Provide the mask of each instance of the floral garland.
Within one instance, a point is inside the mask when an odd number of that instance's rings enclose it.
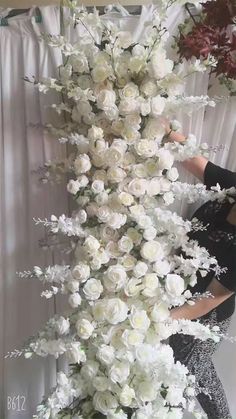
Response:
[[[235,33],[236,15],[236,5],[234,0],[209,0],[201,4],[201,12],[193,14],[188,5],[185,6],[189,15],[184,24],[179,25],[179,35],[177,39],[178,52],[181,58],[191,59],[193,57],[200,59],[203,64],[210,68],[210,73],[215,74],[219,79],[220,83],[224,84],[229,90],[231,95],[236,95],[236,37]]]
[[[209,338],[219,341],[222,336],[216,326],[212,329],[199,323],[186,320],[171,321],[169,308],[187,303],[193,304],[195,297],[185,288],[196,283],[197,270],[204,276],[211,268],[218,274],[223,269],[210,254],[187,236],[191,229],[204,228],[195,222],[186,221],[166,208],[176,199],[188,195],[191,201],[198,200],[199,188],[180,184],[174,162],[200,153],[207,155],[207,145],[197,146],[195,137],[191,134],[183,145],[166,143],[162,116],[172,117],[179,108],[188,113],[206,105],[214,106],[214,102],[206,96],[198,97],[185,97],[182,93],[186,75],[191,74],[194,63],[183,73],[183,68],[167,57],[165,46],[167,32],[160,22],[166,17],[166,1],[160,3],[151,22],[147,22],[145,33],[140,43],[133,43],[132,33],[121,31],[110,21],[104,22],[97,12],[89,13],[74,2],[67,2],[71,12],[69,23],[78,29],[76,43],[72,44],[62,36],[42,35],[43,39],[51,46],[61,50],[64,62],[59,68],[59,78],[45,78],[35,83],[41,92],[46,93],[50,88],[62,93],[62,103],[51,105],[56,111],[67,115],[67,122],[60,127],[48,125],[48,129],[62,144],[69,143],[73,150],[67,160],[59,165],[58,171],[68,171],[70,179],[67,186],[78,207],[69,217],[52,215],[50,220],[35,220],[37,224],[43,224],[52,233],[69,237],[73,259],[69,265],[56,265],[43,268],[36,266],[32,270],[19,273],[20,278],[36,278],[49,286],[41,295],[48,299],[59,293],[66,295],[71,309],[63,315],[52,318],[38,334],[30,339],[22,350],[13,351],[9,356],[56,356],[65,355],[70,364],[70,374],[58,373],[56,386],[37,408],[35,419],[94,419],[98,418],[117,419],[182,419],[185,408],[199,419],[203,417],[195,405],[194,396],[199,390],[195,384],[195,377],[190,375],[186,367],[174,361],[173,350],[164,341],[174,333],[190,334],[203,340]],[[201,191],[206,199],[230,199],[235,191],[206,191],[203,185]],[[171,129],[179,129],[179,124],[173,119]],[[183,249],[184,256],[177,256],[175,249]],[[56,172],[57,165],[52,163],[52,173]],[[195,69],[202,71],[198,62]]]

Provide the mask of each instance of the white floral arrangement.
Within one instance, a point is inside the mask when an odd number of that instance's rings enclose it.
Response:
[[[196,225],[166,208],[176,200],[188,196],[191,202],[199,198],[199,185],[189,187],[178,182],[178,172],[174,164],[174,160],[182,160],[200,153],[207,155],[207,145],[197,146],[193,134],[181,145],[166,143],[163,117],[174,118],[176,109],[195,110],[202,106],[215,104],[209,97],[186,97],[182,94],[185,77],[182,69],[167,57],[165,46],[167,32],[161,23],[166,5],[161,3],[151,22],[147,22],[145,35],[140,43],[133,44],[132,33],[120,31],[111,21],[103,21],[96,9],[91,13],[73,3],[69,3],[71,15],[69,23],[77,29],[77,41],[74,45],[61,36],[42,35],[49,45],[60,49],[65,63],[59,67],[59,77],[44,79],[37,83],[39,90],[44,93],[53,88],[62,94],[63,102],[51,106],[59,113],[67,113],[67,122],[61,127],[47,126],[61,143],[68,143],[74,148],[66,166],[72,176],[66,187],[79,207],[69,217],[52,215],[51,220],[35,220],[55,234],[59,233],[70,237],[74,261],[69,265],[56,265],[43,268],[35,266],[33,270],[20,273],[21,278],[37,278],[50,287],[41,294],[48,299],[59,293],[67,296],[71,308],[66,314],[50,319],[43,330],[30,340],[22,351],[15,351],[16,356],[22,354],[29,359],[34,354],[41,356],[53,355],[57,358],[64,353],[70,365],[70,374],[58,373],[56,386],[48,397],[37,407],[36,419],[93,419],[97,418],[118,419],[181,419],[186,408],[198,419],[205,417],[196,408],[194,398],[197,391],[195,379],[184,365],[174,360],[173,351],[166,341],[173,333],[186,333],[202,339],[218,340],[222,337],[217,327],[212,328],[190,320],[170,320],[170,308],[187,303],[194,304],[194,298],[186,286],[196,284],[197,270],[204,276],[211,269],[220,272],[217,261],[194,241],[189,239],[188,234]],[[201,185],[201,191],[205,199],[225,199],[230,191],[208,191]],[[179,123],[173,120],[172,128],[179,129]]]

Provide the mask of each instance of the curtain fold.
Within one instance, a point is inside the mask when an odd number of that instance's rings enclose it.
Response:
[[[45,251],[39,247],[39,241],[45,234],[43,228],[36,227],[32,217],[49,218],[51,214],[59,215],[68,212],[69,205],[65,185],[41,185],[33,171],[50,159],[60,159],[66,156],[66,149],[44,132],[42,125],[49,121],[59,122],[53,111],[48,108],[49,104],[58,101],[58,96],[53,93],[45,95],[38,93],[33,84],[23,81],[24,76],[40,78],[44,76],[55,76],[57,67],[62,61],[59,51],[47,47],[44,42],[37,40],[41,32],[60,34],[60,8],[56,6],[40,7],[43,19],[41,24],[35,23],[32,11],[30,16],[22,15],[9,19],[9,26],[0,28],[0,171],[0,227],[1,241],[0,264],[0,348],[2,356],[15,348],[19,348],[24,340],[36,333],[55,312],[55,306],[52,300],[45,300],[40,297],[41,284],[34,280],[17,279],[16,272],[30,269],[35,265],[45,266],[63,259],[59,252]],[[0,360],[1,394],[0,419],[30,419],[37,405],[55,383],[56,365],[55,359],[34,357],[31,361],[23,358]],[[178,115],[183,124],[183,133],[193,132],[200,141],[207,141],[213,148],[218,147],[217,152],[211,152],[210,160],[236,171],[236,144],[235,113],[236,107],[235,98],[217,104],[215,108],[209,108],[196,112],[190,117]],[[235,371],[232,367],[235,363],[236,353],[234,344],[224,342],[216,355],[217,365],[229,399],[232,414],[236,416],[236,404],[234,394],[236,379]],[[132,27],[137,41],[142,37],[145,21],[151,18],[154,5],[142,7],[141,16],[115,17],[122,29],[126,30]],[[208,74],[194,74],[187,80],[185,93],[193,95],[207,94]],[[172,34],[183,17],[181,9],[175,6],[168,18],[167,25]],[[185,215],[189,215],[193,209],[183,202],[176,208]],[[21,399],[20,410],[13,409],[12,400],[19,395]],[[180,168],[182,181],[196,181]],[[234,316],[230,332],[233,336],[236,324]],[[56,302],[59,311],[64,305],[60,300]],[[218,93],[218,87],[213,87],[212,93]],[[72,31],[71,38],[76,35]]]

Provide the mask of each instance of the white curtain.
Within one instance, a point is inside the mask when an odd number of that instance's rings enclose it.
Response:
[[[60,21],[60,9],[56,6],[40,8],[43,19],[41,24],[35,24],[33,8],[30,15],[22,15],[9,19],[9,26],[0,28],[0,133],[1,137],[0,150],[1,161],[0,190],[0,222],[1,242],[0,265],[0,308],[1,398],[0,417],[4,419],[30,419],[37,405],[55,383],[56,368],[63,364],[56,365],[54,358],[12,359],[3,359],[3,355],[15,348],[19,348],[27,337],[36,333],[49,317],[63,308],[63,302],[57,298],[56,307],[52,300],[46,301],[40,297],[41,286],[37,281],[17,279],[16,272],[30,269],[35,265],[45,266],[63,258],[59,251],[44,251],[37,242],[44,236],[44,230],[34,224],[33,217],[49,217],[53,213],[57,215],[68,212],[69,206],[64,184],[55,186],[41,185],[33,172],[46,161],[52,159],[60,159],[66,156],[66,149],[44,133],[42,125],[49,121],[59,122],[52,111],[46,106],[59,99],[53,94],[40,96],[33,85],[22,81],[23,76],[40,78],[44,76],[56,76],[56,68],[61,62],[60,53],[49,48],[37,38],[41,31],[57,34],[61,32]],[[213,147],[223,145],[216,153],[211,153],[210,159],[224,167],[236,170],[235,154],[236,150],[235,113],[235,97],[226,102],[220,103],[213,109],[202,110],[187,118],[179,115],[182,120],[184,133],[193,132],[200,141],[206,141]],[[215,358],[217,367],[228,397],[232,414],[236,417],[236,404],[234,393],[236,383],[235,364],[236,353],[234,344],[223,342]],[[137,41],[142,35],[145,21],[152,16],[153,6],[143,6],[141,16],[129,16],[123,9],[123,15],[110,14],[110,18],[119,22],[122,29],[133,29]],[[207,74],[195,74],[186,83],[186,94],[206,94],[208,82]],[[174,8],[167,21],[170,32],[174,31],[182,16],[180,9]],[[179,207],[184,215],[191,213],[192,209],[183,203]],[[195,181],[186,173],[181,170],[181,178],[185,181]],[[234,316],[230,332],[234,336],[236,321]]]

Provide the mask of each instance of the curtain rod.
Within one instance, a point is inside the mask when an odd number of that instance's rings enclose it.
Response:
[[[21,9],[28,8],[34,6],[43,6],[56,5],[60,5],[60,0],[0,0],[0,7]],[[86,6],[103,6],[111,4],[120,4],[126,6],[132,6],[139,5],[150,4],[153,2],[150,0],[121,0],[117,1],[111,0],[82,0],[77,3]]]

